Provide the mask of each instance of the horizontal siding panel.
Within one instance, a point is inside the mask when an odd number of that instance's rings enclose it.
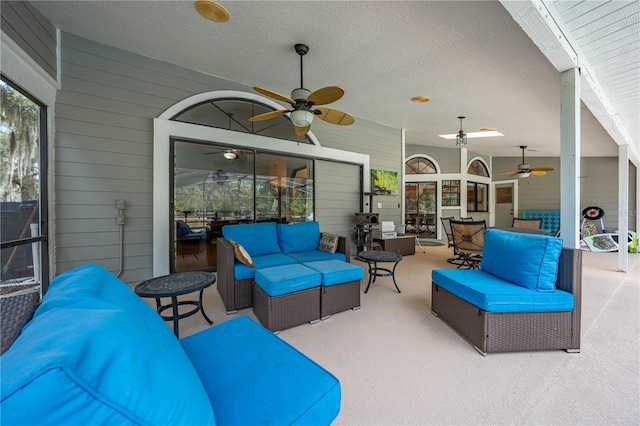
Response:
[[[109,180],[116,176],[132,180],[148,181],[152,183],[152,169],[131,167],[127,166],[117,166],[106,164],[97,164],[91,161],[83,162],[66,162],[62,161],[57,164],[64,172],[60,174],[69,177],[82,177],[101,178]],[[81,159],[82,155],[77,157]]]
[[[75,233],[81,235],[91,232],[115,232],[119,233],[119,230],[115,224],[115,214],[110,217],[106,215],[101,218],[77,218],[69,217],[56,219],[56,234],[58,235]],[[125,232],[134,230],[149,233],[149,239],[151,239],[152,222],[147,217],[133,218],[125,210]],[[150,215],[150,208],[147,214]]]
[[[107,137],[119,140],[129,140],[133,142],[147,143],[150,146],[153,136],[151,131],[136,130],[110,126],[105,124],[89,123],[61,117],[56,117],[56,138],[64,137],[65,133],[76,135]]]
[[[84,149],[60,147],[57,153],[57,159],[64,170],[64,175],[77,175],[78,172],[69,172],[68,168],[84,166],[88,167],[103,166],[112,168],[110,173],[105,173],[103,177],[110,177],[117,176],[131,178],[126,174],[131,174],[137,176],[142,179],[150,179],[151,175],[146,174],[152,172],[152,168],[149,164],[145,167],[140,165],[147,163],[150,158],[148,155],[130,155],[124,152],[120,153],[93,151]],[[87,171],[91,176],[92,170],[87,168]]]
[[[117,75],[86,66],[70,63],[63,61],[62,65],[65,75],[71,76],[80,79],[84,79],[101,83],[106,86],[111,86],[123,88],[129,90],[133,93],[155,94],[160,97],[166,98],[168,104],[173,104],[176,100],[185,98],[193,94],[192,92],[186,92],[179,87],[177,83],[173,86],[159,86],[145,80],[141,80],[124,76]]]
[[[64,248],[75,247],[113,246],[118,248],[120,239],[119,232],[110,231],[96,232],[87,232],[83,234],[83,239],[78,233],[70,234],[61,234],[56,243],[56,247]],[[148,239],[148,232],[138,231],[128,231],[125,224],[125,229],[123,233],[123,241],[125,246],[132,244],[150,244],[152,241]],[[114,219],[113,226],[117,229]]]
[[[60,205],[68,205],[79,204],[111,205],[115,208],[115,201],[119,199],[123,199],[123,194],[120,192],[102,192],[97,194],[91,190],[86,190],[82,191],[65,191],[56,195],[56,203]],[[152,206],[153,195],[151,193],[141,192],[137,193],[129,192],[126,196],[125,200],[127,204],[127,209],[132,206]],[[125,215],[128,213],[125,210]]]
[[[1,17],[2,25],[2,30],[13,40],[50,76],[55,79],[57,74],[56,43],[56,30],[50,25],[42,25],[47,21],[33,6],[26,2],[18,1],[7,2],[3,1]]]
[[[147,157],[152,161],[153,149],[151,145],[148,141],[136,141],[111,139],[107,137],[101,137],[71,134],[66,133],[57,140],[57,144],[58,150],[69,148],[74,149],[82,149],[95,152],[96,154],[103,153],[108,153],[119,154],[133,157]],[[137,159],[139,162],[141,159]]]
[[[71,177],[60,175],[56,179],[56,184],[59,190],[86,190],[90,188],[94,191],[99,192],[119,192],[126,193],[130,192],[134,193],[141,192],[152,192],[152,181],[136,181],[114,178],[108,180],[104,179],[99,179],[87,177]]]
[[[83,122],[100,124],[128,129],[152,132],[153,128],[153,122],[152,118],[145,118],[116,113],[83,107],[57,103],[56,106],[56,113],[61,118],[66,118]]]
[[[165,110],[162,108],[146,106],[140,104],[111,99],[72,91],[64,91],[58,96],[57,100],[58,104],[65,105],[72,105],[78,107],[83,107],[91,111],[109,112],[114,114],[127,116],[144,118],[146,120],[160,115]]]
[[[65,74],[61,82],[67,89],[75,94],[82,94],[90,97],[95,97],[104,99],[115,100],[128,106],[128,107],[141,106],[147,108],[157,109],[163,112],[176,101],[172,98],[160,96],[156,93],[149,93],[136,92],[120,87],[110,86],[98,81],[92,81],[82,78],[78,78]],[[59,96],[62,96],[66,91],[60,92]]]

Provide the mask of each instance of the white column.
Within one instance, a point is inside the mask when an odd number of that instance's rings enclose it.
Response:
[[[560,220],[560,228],[565,247],[574,248],[579,248],[580,204],[580,183],[579,179],[580,169],[580,76],[578,67],[560,73],[560,86],[561,116],[560,129],[561,133],[560,178],[561,185]]]
[[[460,150],[460,192],[461,190],[460,199],[460,217],[468,217],[467,206],[467,161],[468,163],[467,149],[463,147]]]
[[[628,193],[629,187],[629,145],[619,145],[618,148],[618,234],[618,243],[619,247],[618,254],[618,271],[628,272],[628,250],[627,246],[629,203]]]

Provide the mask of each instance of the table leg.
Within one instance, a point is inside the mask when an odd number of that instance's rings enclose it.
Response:
[[[372,270],[371,262],[367,260],[369,277],[368,281],[367,286],[364,292],[365,294],[367,293],[372,282],[372,278],[374,281],[375,277],[375,276]]]
[[[172,303],[173,317],[173,323],[174,333],[178,339],[179,337],[179,321],[178,304],[177,297],[172,295],[171,299]]]
[[[394,284],[399,294],[401,291],[398,286],[396,282],[395,276],[395,272],[396,268],[399,263],[399,261],[395,263],[392,271],[391,274],[393,281]]]
[[[213,321],[210,320],[206,314],[203,308],[203,290],[200,291],[199,302],[200,310],[203,316],[207,322],[211,325],[213,324]]]

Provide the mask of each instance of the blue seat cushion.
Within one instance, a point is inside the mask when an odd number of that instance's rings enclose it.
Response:
[[[273,297],[320,286],[321,282],[321,274],[300,264],[292,264],[290,265],[279,266],[257,270],[255,274],[255,281],[269,296]]]
[[[282,253],[278,241],[278,235],[275,222],[262,222],[258,223],[231,225],[226,225],[222,227],[222,231],[223,237],[227,240],[232,239],[244,247],[251,257],[276,253]]]
[[[557,278],[559,260],[562,249],[562,239],[543,235],[527,234],[493,229],[485,230],[483,251],[481,265],[482,270],[515,284],[541,292],[552,292],[556,289],[555,285]]]
[[[289,256],[279,253],[275,254],[271,254],[252,257],[255,267],[250,267],[239,262],[235,262],[234,267],[234,276],[236,280],[240,280],[254,278],[257,270],[271,267],[298,263]]]
[[[346,258],[344,254],[339,252],[333,253],[329,253],[323,250],[313,249],[313,250],[302,252],[291,252],[286,255],[294,259],[299,263],[303,263],[319,261],[328,260],[339,260],[345,262]]]
[[[201,378],[213,406],[217,423],[224,425],[313,425],[330,424],[337,416],[340,410],[341,390],[339,380],[319,365],[278,337],[248,317],[242,316],[209,328],[181,340],[184,349]]]
[[[473,305],[490,312],[532,312],[555,311],[568,311],[574,308],[574,296],[570,293],[559,290],[552,292],[541,292],[529,289],[506,281],[489,273],[479,270],[459,270],[432,270],[432,279],[434,283]]]
[[[303,265],[316,271],[321,274],[321,285],[328,286],[354,281],[361,280],[364,276],[364,270],[361,266],[337,260],[328,260],[326,261],[321,261],[304,263]]]
[[[320,228],[318,222],[313,221],[309,222],[303,222],[291,224],[278,224],[277,227],[280,246],[284,254],[299,252],[304,252],[318,249],[320,238]]]
[[[2,424],[135,424],[146,425],[169,424],[215,424],[214,414],[206,392],[194,368],[179,342],[158,314],[121,281],[105,269],[95,265],[89,265],[62,274],[51,282],[43,303],[11,347],[2,355],[1,387]]]

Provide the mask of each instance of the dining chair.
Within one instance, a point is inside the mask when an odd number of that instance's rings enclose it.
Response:
[[[447,247],[453,247],[453,252],[454,256],[447,259],[448,263],[456,265],[460,265],[463,260],[459,253],[457,251],[454,244],[453,237],[451,229],[451,221],[456,219],[452,216],[450,217],[441,217],[441,222],[447,237]]]
[[[464,267],[467,269],[478,269],[482,258],[482,253],[484,245],[484,234],[486,227],[486,220],[470,221],[450,221],[452,234],[454,245],[454,252],[457,252],[460,257],[461,261],[458,265],[458,269]]]

